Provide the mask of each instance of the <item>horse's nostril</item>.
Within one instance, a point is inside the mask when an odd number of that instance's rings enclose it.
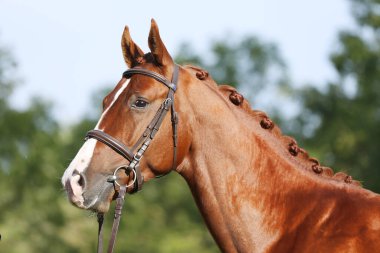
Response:
[[[85,185],[85,180],[83,175],[81,174],[83,173],[81,173],[76,170],[73,172],[73,176],[76,180],[76,182],[78,185],[79,186],[83,189]]]
[[[84,178],[82,174],[79,174],[80,177],[78,181],[79,187],[80,185],[83,189],[84,187],[84,182],[85,184]]]

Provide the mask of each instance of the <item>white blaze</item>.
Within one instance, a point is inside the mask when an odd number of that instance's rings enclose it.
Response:
[[[78,171],[80,173],[84,172],[89,165],[92,159],[93,154],[97,141],[96,139],[88,139],[82,146],[64,173],[61,180],[64,187],[66,183],[72,176],[74,171]],[[100,124],[107,113],[117,100],[124,90],[125,90],[129,83],[129,78],[120,88],[116,93],[112,101],[109,106],[102,114],[95,128],[95,129],[99,129]]]
[[[125,90],[128,85],[130,80],[128,79],[127,81],[123,83],[123,84],[120,88],[116,93],[113,99],[113,100],[109,106],[103,113],[100,118],[96,126],[95,125],[95,129],[99,129],[99,127],[102,121],[106,114],[117,100],[121,93]]]
[[[71,178],[73,174],[73,173],[76,169],[79,173],[82,173],[88,166],[91,160],[94,149],[97,141],[94,139],[89,139],[84,143],[75,157],[72,161],[69,166],[64,173],[63,177],[62,178],[62,184],[65,185],[65,182]]]

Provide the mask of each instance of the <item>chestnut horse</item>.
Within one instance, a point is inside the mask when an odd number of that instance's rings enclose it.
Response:
[[[173,124],[169,117],[163,117],[161,126],[139,161],[141,176],[145,182],[174,170],[186,179],[202,216],[222,252],[380,252],[380,196],[362,188],[349,176],[343,173],[334,174],[331,169],[321,166],[316,159],[310,158],[306,151],[298,147],[294,139],[282,135],[278,127],[263,113],[251,109],[247,101],[230,86],[217,86],[205,70],[189,66],[179,66],[178,79],[175,91],[173,108],[178,116],[176,144],[173,140]],[[159,80],[145,74],[136,73],[122,78],[111,93],[103,99],[103,112],[95,128],[99,132],[108,134],[130,149],[143,135],[146,128],[168,98],[168,88]],[[88,138],[63,175],[62,182],[67,191],[70,202],[79,207],[101,213],[107,212],[111,202],[118,194],[118,189],[109,179],[117,168],[129,163],[114,149],[95,138]],[[166,80],[171,80],[176,66],[161,39],[156,22],[152,20],[148,43],[151,52],[146,54],[134,43],[126,26],[122,38],[123,56],[128,67],[158,74]],[[124,173],[117,179],[121,183],[130,184],[138,176],[134,170],[134,175]],[[128,187],[127,192],[131,193],[135,187]]]

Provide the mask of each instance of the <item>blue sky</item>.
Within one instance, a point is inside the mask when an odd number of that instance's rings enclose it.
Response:
[[[105,85],[116,84],[125,68],[120,49],[120,40],[124,25],[128,25],[134,40],[143,50],[147,51],[147,39],[151,17],[155,18],[160,28],[161,35],[169,51],[174,55],[183,41],[189,43],[199,52],[206,52],[211,41],[215,38],[234,37],[238,38],[248,34],[253,34],[278,45],[288,65],[291,77],[296,84],[311,83],[321,84],[333,79],[335,74],[329,63],[328,55],[337,45],[337,31],[353,26],[348,0],[322,0],[318,1],[292,0],[285,1],[275,0],[261,1],[257,0],[211,1],[198,0],[188,1],[128,1],[124,0],[102,1],[76,1],[72,0],[60,1],[36,0],[0,0],[0,43],[10,48],[19,66],[17,74],[23,81],[23,85],[17,89],[12,98],[13,104],[20,108],[26,106],[31,96],[37,95],[54,102],[54,114],[64,123],[69,123],[77,120],[91,110],[91,94]]]

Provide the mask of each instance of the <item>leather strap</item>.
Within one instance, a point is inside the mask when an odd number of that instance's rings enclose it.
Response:
[[[103,143],[109,147],[129,161],[132,161],[134,155],[132,153],[124,144],[113,137],[104,132],[100,130],[91,130],[87,132],[86,139],[93,138]]]
[[[170,105],[172,105],[173,101],[174,98],[172,97],[167,96],[167,97],[161,105],[154,117],[142,135],[131,149],[132,152],[142,145],[141,144],[145,141],[145,140],[153,135],[153,137],[158,130],[162,122],[162,121],[166,114],[169,109]],[[170,101],[168,100],[167,99],[170,98]]]
[[[175,170],[177,166],[177,141],[178,137],[177,135],[178,115],[176,111],[175,112],[174,96],[174,92],[171,91],[173,90],[170,90],[168,96],[172,97],[173,98],[171,106],[171,117],[172,127],[173,147],[173,155],[172,170]],[[176,64],[176,68],[173,74],[172,81],[172,83],[177,84],[179,75],[178,67]]]
[[[102,253],[103,251],[103,229],[104,215],[103,213],[99,213],[97,214],[98,228],[98,238],[97,253]]]
[[[136,74],[140,74],[151,77],[165,85],[170,89],[171,89],[174,91],[176,91],[176,82],[170,82],[163,76],[157,73],[138,67],[135,67],[127,70],[123,73],[123,77],[124,77],[128,79],[133,75]],[[177,64],[176,66],[175,64],[175,68],[178,68]],[[175,69],[174,72],[176,72]]]
[[[119,190],[117,200],[116,198],[116,203],[114,217],[114,221],[113,223],[111,236],[109,242],[108,249],[107,253],[112,253],[116,239],[117,234],[120,221],[122,213],[122,209],[124,202],[126,192],[126,188],[125,186],[121,186]]]
[[[120,187],[116,201],[115,211],[114,216],[114,220],[112,228],[111,236],[109,241],[107,253],[112,253],[113,251],[119,226],[122,213],[122,208],[124,203],[126,191],[127,190],[125,186],[120,186]],[[98,242],[97,253],[102,253],[103,251],[103,228],[104,214],[98,214]]]

